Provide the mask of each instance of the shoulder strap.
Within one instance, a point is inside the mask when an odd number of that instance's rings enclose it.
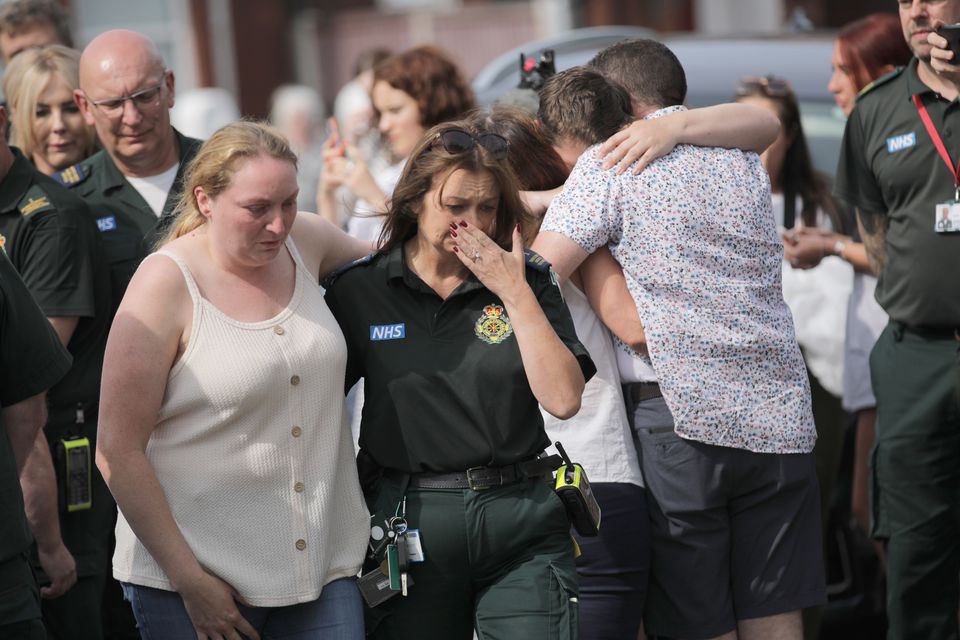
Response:
[[[192,300],[195,306],[199,304],[202,298],[199,291],[199,288],[188,266],[183,258],[171,252],[160,250],[150,255],[145,259],[158,255],[164,256],[172,260],[179,268],[183,276]]]
[[[906,66],[902,66],[896,68],[888,73],[881,76],[863,87],[858,94],[856,98],[858,100],[876,88],[888,83],[902,74],[906,68]]]
[[[89,175],[89,168],[82,163],[78,163],[58,172],[54,173],[51,177],[61,184],[68,187],[72,187],[81,183],[86,180]]]

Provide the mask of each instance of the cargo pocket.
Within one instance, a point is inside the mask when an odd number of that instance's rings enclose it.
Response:
[[[889,529],[886,514],[884,495],[880,487],[880,443],[876,442],[871,450],[870,461],[870,477],[869,494],[871,509],[871,537],[883,539],[889,538]]]
[[[549,637],[555,640],[576,640],[579,636],[578,591],[575,574],[570,576],[570,571],[563,568],[554,563],[550,563],[551,583],[550,588],[552,603],[552,609],[550,619],[552,629]]]

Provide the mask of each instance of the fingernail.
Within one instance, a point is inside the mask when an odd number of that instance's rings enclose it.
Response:
[[[456,246],[454,246],[453,249],[454,252],[459,252],[459,248]]]
[[[516,231],[519,232],[521,231],[521,225],[518,223],[516,226]]]
[[[461,221],[460,223],[459,221],[459,226],[466,228],[468,226],[466,222],[465,221]]]
[[[453,237],[457,237],[458,235],[456,231],[451,229],[450,233]]]

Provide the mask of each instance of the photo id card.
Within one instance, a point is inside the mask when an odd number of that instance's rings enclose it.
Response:
[[[405,536],[407,543],[409,558],[410,562],[423,562],[425,558],[418,529],[412,529],[405,532],[404,536]]]
[[[935,205],[934,231],[937,233],[960,233],[960,202],[954,200],[950,200]]]

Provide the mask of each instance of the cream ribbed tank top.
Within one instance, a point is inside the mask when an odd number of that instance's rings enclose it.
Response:
[[[295,289],[287,308],[269,320],[250,323],[232,319],[202,297],[187,264],[175,253],[157,252],[176,262],[183,274],[193,303],[192,329],[185,353],[170,371],[158,421],[146,449],[176,521],[201,565],[234,587],[245,601],[254,606],[283,606],[317,599],[325,583],[358,573],[369,534],[369,518],[358,483],[349,428],[345,417],[343,384],[347,354],[343,334],[326,305],[319,284],[305,268],[290,238],[285,243],[296,264]],[[170,590],[171,583],[119,513],[113,576],[124,582]]]

